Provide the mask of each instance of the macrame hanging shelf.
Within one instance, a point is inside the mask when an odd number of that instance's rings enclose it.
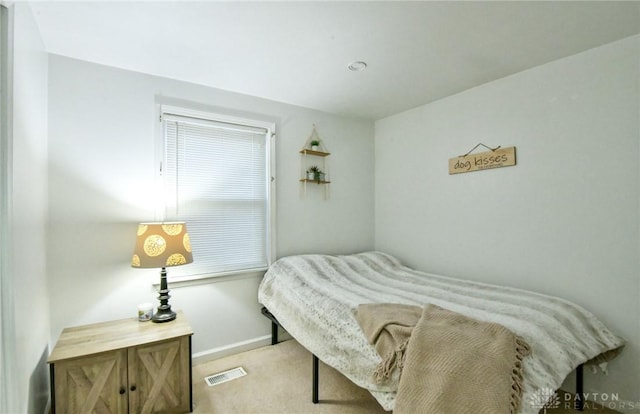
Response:
[[[302,151],[309,150],[317,151],[318,152],[329,153],[323,141],[320,137],[317,131],[315,124],[313,124],[313,128],[311,133],[309,137],[306,141],[302,150]],[[311,143],[317,141],[318,143],[318,148],[312,149]]]

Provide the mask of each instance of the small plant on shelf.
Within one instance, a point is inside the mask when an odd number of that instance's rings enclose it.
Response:
[[[315,166],[314,167],[310,167],[306,172],[306,179],[309,180],[314,180],[315,178],[315,169],[319,168]]]
[[[313,140],[310,142],[310,146],[313,151],[317,151],[319,148],[320,142],[317,140]]]
[[[322,172],[319,167],[314,165],[309,168],[307,172],[307,179],[317,180],[316,181],[320,180],[320,174],[322,174]]]
[[[319,167],[315,166],[311,166],[307,171],[307,180],[312,180],[320,182],[324,182],[326,177],[326,173],[322,171]]]

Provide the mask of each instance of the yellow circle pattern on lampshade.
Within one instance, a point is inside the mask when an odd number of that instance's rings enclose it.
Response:
[[[192,253],[190,241],[190,237],[188,233],[185,233],[183,239],[183,246],[186,251]]]
[[[191,263],[193,260],[191,249],[190,238],[186,228],[186,224],[181,222],[174,222],[170,223],[142,223],[138,225],[136,246],[131,263],[132,267],[147,268],[154,268],[176,266]]]
[[[173,236],[180,235],[178,234],[182,233],[183,225],[181,224],[164,224],[163,223],[162,228],[166,234]]]
[[[152,257],[159,256],[166,250],[167,244],[166,240],[162,236],[155,234],[147,236],[144,242],[144,251],[147,255]]]
[[[179,265],[186,264],[186,260],[184,256],[183,255],[179,253],[175,253],[168,257],[166,263],[167,266],[175,266]]]

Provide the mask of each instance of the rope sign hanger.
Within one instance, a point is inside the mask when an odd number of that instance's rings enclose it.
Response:
[[[498,146],[494,148],[491,148],[487,146],[482,143],[478,143],[478,144],[465,154],[460,156],[461,157],[465,157],[467,156],[480,146],[482,146],[488,149],[493,152],[494,152],[502,147],[500,146]]]

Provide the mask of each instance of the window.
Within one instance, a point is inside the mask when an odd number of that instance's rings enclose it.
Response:
[[[192,264],[173,268],[170,273],[171,280],[177,280],[265,270],[274,256],[274,211],[272,199],[272,136],[276,127],[271,123],[234,118],[162,105],[161,112],[162,132],[164,148],[161,171],[165,200],[165,220],[176,220],[185,221],[190,235],[194,260]]]

